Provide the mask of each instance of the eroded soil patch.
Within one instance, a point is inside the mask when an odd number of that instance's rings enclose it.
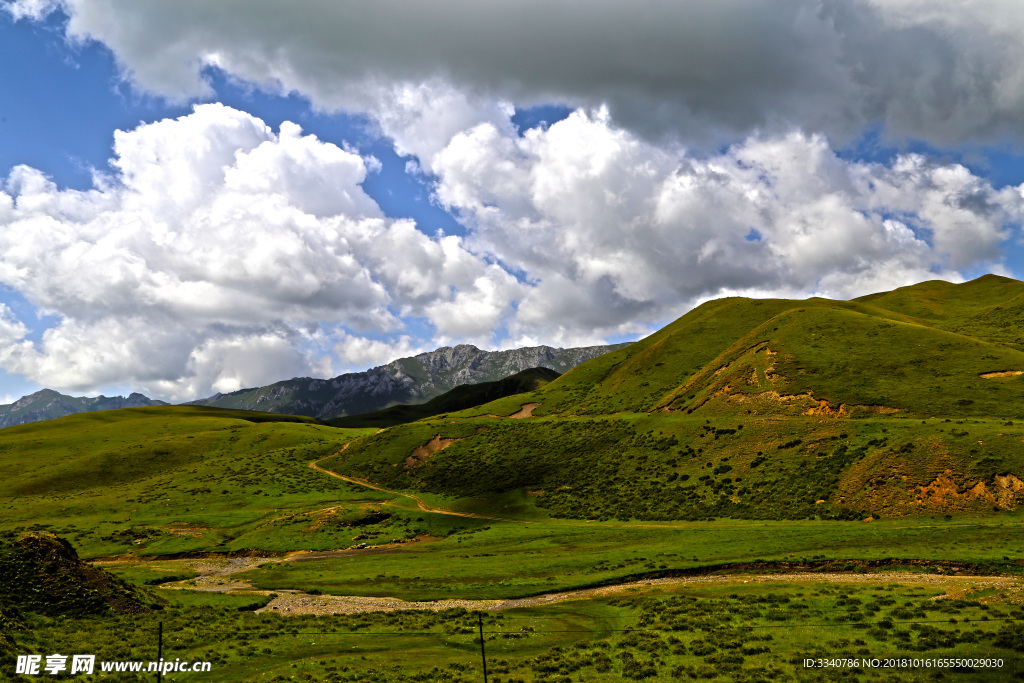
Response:
[[[405,469],[409,469],[420,465],[434,453],[462,439],[454,438],[442,438],[439,433],[427,443],[414,449],[410,455],[405,459],[404,464]]]
[[[542,404],[539,403],[528,403],[521,406],[520,410],[513,414],[508,416],[509,419],[521,419],[531,417],[534,410]]]

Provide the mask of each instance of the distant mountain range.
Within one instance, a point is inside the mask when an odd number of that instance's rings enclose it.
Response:
[[[73,397],[48,389],[44,389],[19,399],[12,404],[0,405],[0,427],[24,424],[61,417],[76,413],[146,406],[169,405],[165,402],[152,399],[138,393],[131,393],[127,398],[122,396]]]
[[[343,374],[332,379],[294,378],[265,386],[216,395],[185,404],[300,415],[328,419],[371,412],[399,404],[419,404],[441,395],[460,385],[497,381],[530,368],[547,368],[562,373],[584,362],[628,344],[563,349],[542,346],[502,351],[483,351],[472,345],[445,347],[413,357],[399,359],[363,372]],[[83,412],[169,404],[137,393],[124,396],[72,397],[47,388],[0,406],[0,427],[31,423]]]
[[[461,385],[497,381],[530,368],[546,368],[562,373],[586,361],[628,345],[628,344],[563,349],[541,346],[499,351],[485,351],[471,345],[444,347],[412,357],[399,359],[363,372],[344,374],[331,379],[296,378],[257,388],[216,395],[189,404],[310,416],[325,420],[376,411],[393,405],[423,403]]]

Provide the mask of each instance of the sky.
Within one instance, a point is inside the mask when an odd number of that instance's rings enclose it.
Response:
[[[77,395],[141,393],[175,403],[299,376],[328,377],[460,342],[494,350],[543,344],[566,347],[636,340],[708,300],[725,296],[849,298],[932,279],[960,282],[988,273],[1024,277],[1024,17],[1017,0],[634,0],[521,0],[343,3],[327,0],[0,0],[0,403],[46,387]]]

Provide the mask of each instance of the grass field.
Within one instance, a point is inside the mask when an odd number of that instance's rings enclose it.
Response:
[[[100,594],[89,594],[90,619],[46,609],[46,585],[62,586],[59,573],[31,577],[33,563],[4,549],[0,564],[15,579],[4,594],[31,609],[0,605],[0,652],[93,652],[105,659],[154,658],[157,625],[164,624],[165,656],[213,661],[209,681],[482,681],[477,631],[482,619],[492,682],[856,680],[1024,680],[1024,337],[1020,332],[1024,284],[991,275],[966,284],[928,283],[848,302],[727,299],[707,303],[645,340],[579,366],[538,390],[384,429],[338,429],[306,418],[184,407],[146,408],[86,414],[0,431],[0,532],[6,540],[40,529],[68,538],[85,558],[109,558],[110,586],[158,609],[146,614],[107,614]],[[282,596],[361,596],[393,600],[509,600],[593,588],[577,599],[476,614],[466,609],[288,617],[270,612]],[[813,669],[803,661],[820,658],[891,658],[995,657],[1003,666]],[[173,588],[206,585],[203,563],[236,563],[231,594]],[[953,591],[950,576],[1004,576],[1006,587],[964,577]],[[675,582],[611,590],[616,584],[671,579]],[[526,403],[538,403],[532,417],[510,418]]]
[[[492,683],[589,681],[932,680],[954,676],[959,680],[1008,681],[1024,676],[1021,655],[1023,607],[968,598],[932,600],[944,590],[924,583],[829,583],[824,581],[751,583],[737,579],[686,589],[637,591],[629,595],[561,603],[540,608],[482,614],[489,679]],[[239,598],[197,593],[183,600],[192,604],[141,616],[71,622],[36,617],[31,634],[35,651],[95,652],[100,660],[155,659],[157,624],[163,623],[165,660],[212,661],[210,674],[167,674],[163,680],[252,681],[483,681],[477,615],[465,610],[295,617],[239,611]],[[988,658],[993,666],[954,671],[949,666],[880,668],[861,665],[827,670],[805,668],[804,659],[886,660],[894,658]],[[117,680],[149,680],[122,674]]]
[[[651,525],[612,525],[522,524],[468,520],[446,539],[412,545],[384,554],[360,553],[312,562],[267,563],[263,568],[237,576],[262,589],[296,588],[340,595],[391,596],[409,600],[512,598],[628,581],[636,578],[697,571],[713,565],[762,562],[822,564],[829,561],[836,570],[860,568],[857,561],[895,560],[894,566],[912,569],[914,560],[959,563],[987,571],[1024,574],[1024,548],[1018,543],[1024,535],[1024,515],[1014,514],[998,525],[981,520],[930,520],[911,523],[889,520],[867,523],[825,522],[755,522],[737,521]]]
[[[382,497],[318,474],[307,468],[310,461],[338,450],[352,438],[375,430],[343,430],[316,424],[312,419],[205,408],[159,407],[80,414],[43,423],[7,428],[0,434],[0,531],[48,530],[69,539],[85,558],[122,553],[167,554],[205,550],[225,551],[246,548],[292,550],[296,538],[294,520],[305,513],[344,504],[355,510]],[[340,526],[333,535],[326,532],[312,535],[309,545],[332,549],[341,542]]]
[[[359,439],[344,451],[321,462],[323,467],[377,482],[389,488],[449,494],[475,500],[476,510],[500,516],[517,510],[507,500],[515,490],[535,491],[534,502],[551,516],[601,520],[673,520],[718,517],[774,519],[855,519],[968,513],[999,515],[1024,501],[1023,488],[1006,474],[1024,473],[1024,422],[1001,419],[926,419],[882,417],[841,420],[819,416],[699,415],[660,412],[588,417],[549,417],[513,420],[482,417],[450,418],[402,425]],[[410,453],[436,436],[455,440],[424,462],[408,465]]]

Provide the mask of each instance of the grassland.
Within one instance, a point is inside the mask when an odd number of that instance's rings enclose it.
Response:
[[[945,590],[925,583],[834,584],[826,581],[753,583],[738,579],[679,590],[643,590],[629,595],[561,603],[538,609],[512,610],[482,615],[490,680],[496,683],[558,681],[797,680],[919,680],[953,676],[976,681],[1008,681],[1022,675],[1020,652],[1024,608],[1004,603],[986,603],[969,595],[959,599],[933,600]],[[482,681],[477,614],[463,610],[294,617],[244,611],[224,597],[206,594],[189,597],[193,604],[140,616],[77,622],[71,632],[68,623],[44,617],[34,617],[31,648],[37,651],[95,652],[100,660],[155,659],[157,625],[164,624],[164,658],[212,661],[212,671],[202,681]],[[911,667],[875,669],[861,665],[824,671],[804,668],[803,659],[838,658],[992,658],[1003,666],[965,669]],[[196,674],[168,674],[164,680],[199,680]],[[118,680],[149,680],[126,675]]]
[[[976,520],[881,521],[869,523],[817,522],[756,522],[738,521],[647,524],[574,524],[562,522],[530,524],[467,520],[443,539],[381,553],[353,553],[311,562],[268,562],[258,569],[236,575],[259,589],[274,590],[292,588],[338,595],[389,596],[407,600],[480,599],[507,599],[628,582],[636,579],[697,574],[736,565],[778,569],[797,567],[820,571],[896,569],[925,572],[938,567],[961,567],[980,573],[1024,574],[1024,551],[1013,541],[1024,535],[1024,516],[1015,513],[999,524]]]
[[[1024,575],[1024,372],[1024,283],[989,276],[967,284],[929,283],[846,302],[727,299],[707,303],[643,341],[579,366],[537,390],[383,429],[338,429],[301,418],[182,408],[154,408],[83,415],[0,431],[0,530],[14,534],[43,529],[68,537],[86,558],[121,557],[111,568],[125,581],[168,602],[150,614],[83,619],[33,610],[14,616],[0,609],[8,651],[92,650],[110,659],[151,658],[155,626],[163,621],[172,657],[214,660],[215,672],[203,680],[480,681],[476,614],[460,611],[288,617],[255,610],[283,591],[414,600],[503,600],[666,577],[710,576],[705,584],[636,587],[637,591],[483,614],[492,681],[751,680],[931,680],[952,670],[805,670],[804,657],[1001,657],[1003,668],[956,672],[973,680],[1024,678],[1021,592],[976,588],[935,601],[946,589],[928,579],[935,574]],[[230,595],[160,588],[164,582],[200,573],[182,554],[244,552],[258,557],[233,577],[251,586]],[[309,468],[311,463],[377,488],[340,480]],[[771,572],[804,572],[795,580],[772,579]],[[287,554],[298,550],[333,551],[310,557]],[[901,571],[898,586],[877,572]],[[519,410],[538,402],[530,418]]]
[[[625,413],[596,417],[548,417],[517,421],[480,417],[408,424],[365,437],[320,463],[323,467],[380,483],[390,488],[408,488],[475,499],[475,510],[500,515],[516,512],[516,505],[507,500],[513,491],[530,489],[536,504],[557,518],[608,520],[688,520],[725,517],[755,519],[855,519],[971,513],[998,515],[1020,504],[1021,489],[1009,475],[1024,472],[1024,423],[1001,419],[916,419],[879,417],[845,421],[819,416],[797,417],[662,413]],[[410,465],[409,454],[436,436],[453,441],[424,462]]]
[[[354,512],[383,498],[360,487],[353,487],[308,470],[309,461],[335,451],[363,432],[331,428],[307,418],[205,408],[154,407],[81,414],[42,423],[4,429],[0,437],[0,531],[47,530],[69,539],[84,557],[125,553],[158,554],[249,549],[292,550],[296,542],[296,519],[323,509],[347,504]],[[338,547],[342,526],[334,526],[335,534],[318,534],[309,540],[314,548]]]
[[[988,275],[966,284],[928,283],[850,302],[725,299],[709,302],[644,340],[579,366],[538,390],[390,429],[358,439],[322,466],[397,488],[475,498],[505,495],[516,488],[543,492],[535,502],[556,517],[657,520],[721,517],[761,519],[851,519],[942,514],[997,514],[1024,504],[1024,352],[1015,316],[1024,298],[1024,283]],[[410,455],[434,438],[444,440],[444,449],[410,461]],[[491,418],[510,415],[530,402],[538,404],[529,420]]]

